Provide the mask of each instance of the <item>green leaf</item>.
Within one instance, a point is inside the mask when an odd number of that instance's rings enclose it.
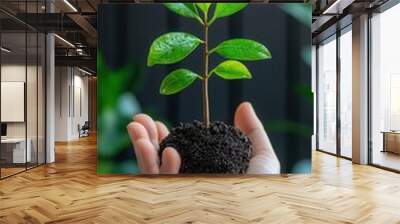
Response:
[[[227,60],[218,65],[217,67],[213,69],[210,75],[215,72],[217,75],[225,79],[231,80],[234,79],[250,79],[252,78],[251,74],[245,65],[238,61],[231,60]]]
[[[204,14],[207,14],[210,6],[211,6],[211,3],[195,3],[197,6],[198,7],[202,10]]]
[[[169,95],[177,93],[181,91],[187,87],[194,82],[197,78],[201,78],[200,76],[193,72],[189,70],[185,69],[177,69],[168,74],[163,80],[161,84],[160,91],[161,94],[165,95]]]
[[[266,59],[270,59],[271,55],[270,51],[262,44],[252,40],[248,39],[231,39],[221,43],[215,48],[210,52],[216,52],[220,55],[226,58],[245,61],[250,61]]]
[[[246,7],[248,3],[216,3],[216,6],[213,18],[211,19],[210,24],[212,24],[215,20],[219,18],[228,16],[232,15]]]
[[[195,6],[194,3],[164,3],[165,8],[166,7],[170,10],[178,14],[179,15],[190,18],[200,19]]]
[[[203,41],[196,37],[190,34],[181,32],[172,32],[163,35],[154,40],[150,48],[147,62],[148,66],[152,66],[156,64],[170,64],[178,62],[182,60],[195,50],[198,45],[203,42]]]

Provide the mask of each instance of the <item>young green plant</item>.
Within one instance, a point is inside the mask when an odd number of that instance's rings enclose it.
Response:
[[[166,76],[161,84],[160,93],[164,95],[169,95],[177,93],[181,91],[190,85],[198,78],[202,83],[203,113],[203,121],[207,128],[210,123],[209,108],[208,85],[208,81],[211,76],[215,74],[224,79],[230,80],[239,79],[249,79],[252,77],[250,71],[239,61],[251,61],[267,59],[271,59],[271,52],[262,44],[253,40],[240,38],[226,40],[210,50],[208,38],[210,26],[219,19],[230,16],[240,11],[246,7],[248,3],[165,3],[164,6],[175,13],[181,16],[197,20],[202,25],[204,32],[204,37],[201,39],[191,34],[183,32],[172,32],[164,34],[153,41],[148,56],[147,65],[152,66],[158,64],[171,64],[180,62],[194,51],[199,45],[203,44],[203,71],[200,75],[188,69],[182,68],[173,71]],[[209,62],[210,56],[215,53],[227,59],[211,70],[209,72]],[[211,9],[213,9],[213,15],[209,17]]]

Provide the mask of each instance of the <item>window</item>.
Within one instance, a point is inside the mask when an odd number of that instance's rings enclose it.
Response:
[[[381,13],[373,15],[371,19],[371,64],[372,68],[371,75],[371,109],[370,113],[371,127],[370,131],[372,144],[371,153],[371,159],[373,164],[397,170],[400,170],[400,89],[400,66],[398,54],[400,51],[400,31],[397,24],[400,20],[400,4],[399,4]]]
[[[318,50],[318,98],[318,149],[324,151],[332,153],[336,153],[336,83],[336,78],[337,74],[336,69],[336,36],[331,37],[326,43],[320,44]]]
[[[352,36],[351,25],[349,27],[343,30],[340,39],[340,154],[345,157],[352,158]]]

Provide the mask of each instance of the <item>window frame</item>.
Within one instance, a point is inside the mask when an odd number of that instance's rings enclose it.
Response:
[[[348,32],[352,32],[352,23],[350,23],[345,26],[339,29],[334,33],[326,38],[319,41],[316,45],[316,106],[316,151],[322,152],[348,160],[352,160],[352,158],[342,155],[341,144],[341,130],[340,105],[341,101],[340,96],[341,91],[340,90],[341,79],[340,54],[340,40],[341,36]],[[336,149],[335,153],[330,152],[319,147],[319,134],[320,130],[319,109],[320,104],[319,91],[319,87],[320,83],[319,76],[320,78],[319,69],[320,68],[319,61],[319,52],[318,50],[321,44],[329,42],[331,41],[336,41],[336,102]]]

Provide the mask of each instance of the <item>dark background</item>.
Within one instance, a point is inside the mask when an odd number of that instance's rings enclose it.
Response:
[[[99,162],[98,172],[103,173],[134,173],[138,170],[127,168],[134,157],[125,128],[131,118],[118,119],[125,113],[116,111],[121,104],[136,107],[126,113],[145,112],[156,118],[166,122],[169,126],[174,126],[179,122],[202,120],[201,85],[197,82],[177,95],[165,96],[159,94],[159,87],[162,79],[171,71],[178,67],[187,68],[200,74],[202,63],[202,48],[198,47],[194,52],[180,63],[172,65],[158,65],[146,68],[147,55],[152,41],[164,33],[176,31],[192,33],[203,40],[203,29],[196,20],[182,17],[168,10],[161,4],[109,4],[99,6],[98,28],[99,32],[98,68],[99,96],[99,133],[98,152]],[[251,101],[265,127],[281,163],[281,168],[283,173],[300,172],[310,172],[313,101],[311,90],[311,33],[309,24],[285,8],[287,4],[249,4],[244,10],[232,16],[219,19],[211,26],[209,33],[210,49],[226,39],[242,37],[252,39],[265,45],[272,52],[272,59],[252,62],[244,62],[254,76],[252,80],[226,81],[215,76],[209,80],[210,109],[211,121],[220,120],[232,124],[234,111],[241,101]],[[210,70],[223,60],[220,56],[213,55],[210,60]],[[118,148],[114,143],[122,134],[124,138]],[[124,98],[130,98],[132,102],[116,100],[124,94]],[[291,4],[295,6],[304,8],[304,4]],[[311,25],[311,6],[309,12]],[[120,126],[114,123],[121,122]]]

